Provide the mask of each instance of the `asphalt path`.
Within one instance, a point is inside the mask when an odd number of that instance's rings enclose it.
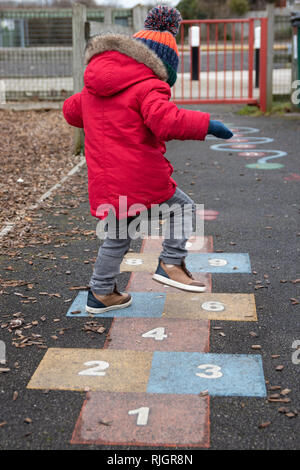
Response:
[[[299,450],[300,418],[296,413],[300,411],[299,377],[300,365],[292,362],[293,342],[300,339],[299,317],[300,304],[289,299],[299,299],[299,283],[292,283],[298,278],[299,254],[299,181],[286,181],[286,177],[299,171],[300,121],[295,119],[238,116],[232,107],[216,107],[202,106],[202,110],[210,111],[214,119],[221,119],[235,126],[246,126],[260,129],[257,136],[274,138],[274,142],[259,146],[259,150],[271,148],[286,151],[288,155],[280,160],[284,167],[273,170],[257,170],[246,168],[246,164],[257,160],[243,158],[232,151],[216,152],[209,147],[216,142],[171,141],[167,146],[167,156],[175,168],[175,178],[181,188],[192,196],[197,203],[204,203],[206,208],[220,212],[218,220],[205,222],[205,234],[213,236],[215,251],[249,253],[253,272],[249,274],[235,275],[225,274],[213,275],[213,292],[232,293],[255,293],[259,322],[211,321],[210,352],[225,354],[261,354],[269,395],[276,392],[270,391],[270,385],[292,390],[288,396],[292,402],[286,404],[269,402],[267,398],[227,397],[210,397],[210,449],[280,449]],[[65,300],[76,297],[76,292],[70,292],[69,287],[88,284],[92,265],[83,261],[97,254],[99,240],[71,239],[66,237],[65,244],[27,247],[13,258],[1,257],[1,275],[5,280],[13,277],[6,268],[9,264],[16,271],[13,276],[35,283],[35,292],[59,293],[60,297],[40,295],[37,303],[22,303],[22,297],[13,294],[17,291],[25,295],[32,295],[25,286],[16,288],[7,287],[1,297],[1,321],[17,312],[23,312],[27,321],[38,321],[34,332],[45,337],[47,347],[74,348],[102,348],[106,335],[88,334],[82,330],[87,319],[65,317],[68,305]],[[88,446],[71,446],[69,442],[85,397],[83,392],[30,390],[25,388],[45,353],[45,349],[30,347],[20,349],[13,346],[11,334],[3,327],[0,338],[7,344],[7,366],[11,372],[0,374],[0,423],[6,422],[0,428],[0,449],[112,449],[112,447]],[[76,217],[76,227],[93,230],[97,221],[89,216],[88,200],[68,214]],[[41,212],[46,228],[56,226],[61,231],[71,228],[65,215],[55,216]],[[124,289],[128,281],[128,274],[121,274],[119,280],[119,288]],[[277,410],[284,406],[295,413],[291,419]],[[137,239],[131,247],[138,251],[141,244]],[[100,322],[108,329],[111,319],[104,319]],[[250,347],[254,344],[262,345],[258,352]],[[284,365],[283,371],[276,371],[277,365]],[[260,281],[265,288],[254,289]],[[27,263],[31,256],[34,261],[32,266]],[[56,331],[65,328],[64,334],[60,335]],[[268,422],[268,426],[260,428],[261,423]],[[223,336],[215,328],[222,327]],[[39,320],[45,314],[48,321]],[[86,180],[83,171],[83,185]],[[15,390],[19,395],[14,399]]]

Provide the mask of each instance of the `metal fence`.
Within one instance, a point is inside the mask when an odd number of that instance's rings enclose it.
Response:
[[[176,102],[183,103],[258,103],[262,94],[262,88],[266,86],[266,76],[262,74],[264,70],[262,66],[261,82],[257,89],[254,88],[254,19],[235,19],[231,20],[186,20],[181,23],[179,52],[181,57],[177,82],[173,90],[173,97]],[[190,28],[194,28],[196,35],[198,29],[200,37],[198,41],[199,47],[189,47],[189,32]],[[266,38],[262,27],[261,52],[266,49]],[[267,20],[262,18],[257,21],[265,26]],[[192,68],[197,67],[196,73]]]
[[[5,91],[6,100],[44,99],[49,100],[61,100],[73,93],[72,41],[72,9],[17,9],[0,9],[0,89]],[[111,23],[123,26],[132,26],[132,10],[126,9],[111,10]],[[87,9],[88,20],[103,23],[105,18],[105,9]]]
[[[73,93],[72,16],[72,8],[32,8],[28,9],[12,8],[10,9],[0,9],[0,102],[4,95],[6,100],[61,100]],[[196,98],[211,100],[218,100],[229,97],[246,101],[250,98],[258,98],[258,90],[254,85],[253,96],[250,91],[252,77],[253,59],[249,52],[252,48],[253,32],[249,35],[249,21],[238,20],[230,24],[220,20],[218,24],[202,22],[199,70],[200,78],[197,82],[189,80],[191,65],[191,53],[188,43],[188,24],[183,23],[181,35],[178,39],[181,60],[177,84],[173,91],[175,99],[187,100]],[[275,96],[289,95],[291,89],[292,32],[289,15],[275,15],[275,26],[273,78],[273,92]],[[136,11],[132,9],[87,8],[87,21],[103,24],[103,29],[113,30],[118,24],[118,28],[140,29],[136,23],[138,15],[141,22],[144,17],[144,11]],[[254,26],[260,23],[260,19],[255,22]]]
[[[292,76],[292,28],[290,20],[290,16],[279,15],[279,16],[275,15],[274,40],[273,75],[273,97],[276,99],[290,96],[291,92]]]

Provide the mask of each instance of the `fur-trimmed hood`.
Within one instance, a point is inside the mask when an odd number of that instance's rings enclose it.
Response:
[[[84,81],[86,86],[92,93],[107,96],[113,95],[134,84],[151,77],[153,78],[153,74],[163,81],[167,82],[168,78],[168,72],[162,60],[150,49],[140,41],[126,35],[109,33],[95,36],[88,41],[85,51],[85,63],[87,66],[84,77]]]

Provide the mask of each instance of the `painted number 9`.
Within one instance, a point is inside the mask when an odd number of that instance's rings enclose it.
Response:
[[[212,266],[219,267],[227,265],[227,260],[223,259],[211,259],[210,258],[209,263]]]
[[[196,375],[202,378],[210,379],[214,379],[222,377],[223,375],[221,371],[221,367],[216,365],[207,364],[203,364],[198,366],[198,369],[201,369],[205,371],[206,372],[200,372],[196,373]]]

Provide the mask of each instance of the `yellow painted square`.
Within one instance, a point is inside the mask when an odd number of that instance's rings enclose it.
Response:
[[[173,318],[200,319],[235,321],[257,321],[257,316],[256,312],[255,299],[253,294],[231,294],[209,293],[198,294],[190,293],[171,293],[166,295],[166,300],[162,317]]]
[[[145,352],[121,350],[50,348],[46,353],[26,388],[33,389],[72,390],[81,391],[88,390],[95,391],[136,392],[146,392],[147,385],[152,361],[152,352]]]
[[[159,255],[154,253],[146,253],[148,254],[140,253],[129,253],[125,256],[121,266],[121,272],[137,272],[146,271],[154,273],[156,270],[158,265],[158,261]]]

